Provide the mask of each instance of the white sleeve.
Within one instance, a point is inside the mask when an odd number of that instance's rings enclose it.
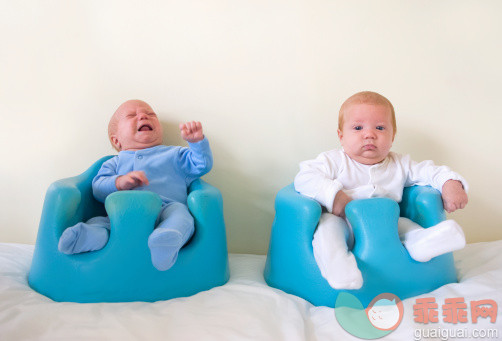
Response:
[[[336,179],[340,161],[335,157],[334,153],[327,152],[319,155],[316,159],[312,160],[304,161],[300,163],[300,171],[296,176],[294,182],[295,190],[302,194],[315,200],[318,202],[328,210],[328,212],[332,213],[333,203],[335,197],[339,190],[343,188],[341,182]]]
[[[430,160],[419,162],[414,161],[407,155],[402,158],[403,167],[408,170],[407,178],[405,186],[420,185],[429,185],[441,192],[445,182],[449,180],[457,180],[461,182],[466,192],[468,191],[468,184],[464,178],[446,166],[437,166]]]

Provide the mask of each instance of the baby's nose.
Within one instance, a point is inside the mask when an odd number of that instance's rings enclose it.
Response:
[[[366,137],[364,138],[373,138],[373,140],[376,136],[377,135],[373,132],[375,131],[370,130],[367,130],[364,136]]]

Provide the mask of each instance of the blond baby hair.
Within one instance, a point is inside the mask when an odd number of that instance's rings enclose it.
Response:
[[[375,92],[367,91],[363,91],[353,95],[346,100],[342,105],[339,112],[338,123],[338,129],[341,131],[344,123],[344,114],[348,107],[355,104],[364,104],[381,105],[386,106],[390,109],[391,113],[391,119],[393,130],[394,137],[398,129],[397,128],[394,108],[391,102],[385,97]]]

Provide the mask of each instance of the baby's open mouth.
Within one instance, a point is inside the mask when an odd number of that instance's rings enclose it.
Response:
[[[141,126],[140,127],[138,130],[139,131],[151,131],[154,129],[150,126],[151,125],[145,124]]]

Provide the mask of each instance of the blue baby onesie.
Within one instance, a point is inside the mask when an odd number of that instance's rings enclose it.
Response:
[[[135,151],[122,151],[116,156],[104,163],[92,183],[93,193],[97,200],[104,202],[106,197],[113,192],[117,191],[115,181],[118,176],[124,175],[132,171],[144,171],[149,181],[149,185],[136,188],[134,190],[145,190],[157,193],[161,198],[164,205],[174,201],[185,204],[187,199],[187,189],[191,182],[209,172],[212,167],[212,156],[208,141],[205,137],[202,141],[195,143],[189,143],[189,149],[178,146],[168,146],[162,145]]]
[[[206,138],[196,143],[189,143],[189,148],[174,146],[166,146],[162,145],[135,151],[122,151],[116,156],[103,163],[92,184],[94,197],[99,201],[104,202],[107,196],[117,190],[115,183],[117,177],[133,171],[144,171],[150,185],[135,188],[135,190],[145,190],[157,193],[161,198],[163,205],[157,221],[157,227],[149,238],[148,244],[151,251],[153,265],[160,270],[167,270],[175,263],[179,249],[183,246],[193,233],[194,229],[194,222],[186,204],[187,200],[187,189],[191,182],[209,172],[212,168],[213,160],[208,140]],[[98,250],[104,247],[108,240],[110,225],[108,217],[95,217],[84,223],[80,223],[65,230],[60,239],[58,247],[61,252],[69,254]]]

